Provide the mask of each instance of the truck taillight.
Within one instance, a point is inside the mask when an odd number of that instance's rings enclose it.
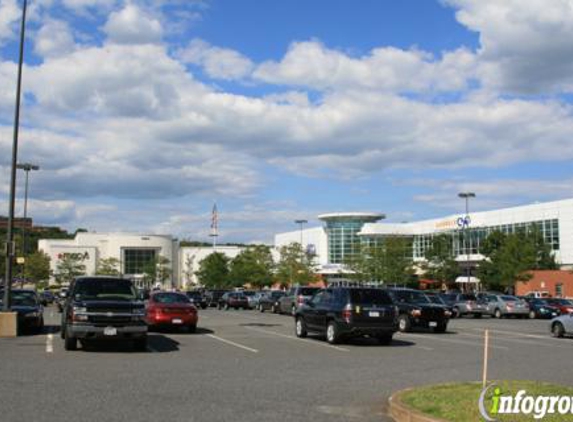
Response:
[[[351,318],[352,314],[352,309],[350,305],[347,305],[342,311],[342,317],[345,322],[350,323]]]

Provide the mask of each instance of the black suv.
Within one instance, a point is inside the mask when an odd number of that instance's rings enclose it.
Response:
[[[187,291],[185,294],[190,300],[197,308],[201,307],[201,309],[206,309],[208,306],[207,298],[205,297],[201,291]]]
[[[65,341],[65,350],[75,350],[77,346],[77,340],[108,339],[132,339],[137,350],[145,350],[147,346],[147,325],[145,321],[146,311],[143,302],[139,301],[136,291],[130,280],[111,277],[79,277],[72,282],[62,315],[62,323],[61,336]]]
[[[398,311],[389,294],[384,290],[376,288],[348,287],[334,287],[321,290],[308,301],[300,305],[295,312],[295,332],[298,337],[306,337],[308,331],[325,334],[328,343],[335,344],[346,338],[368,335],[377,339],[383,344],[391,343],[393,335],[397,330]]]
[[[388,291],[399,310],[398,327],[401,332],[407,332],[411,331],[413,327],[433,328],[434,332],[444,333],[447,329],[447,325],[452,314],[452,312],[448,310],[447,306],[433,303],[423,292],[411,289],[388,289]]]

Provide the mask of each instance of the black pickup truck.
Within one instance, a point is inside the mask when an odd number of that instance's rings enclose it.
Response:
[[[75,279],[70,286],[69,293],[64,305],[62,316],[61,335],[65,341],[65,350],[77,350],[77,341],[92,340],[119,339],[132,340],[135,348],[139,350],[145,350],[147,346],[147,336],[146,311],[144,303],[140,301],[131,280],[111,277],[95,277],[80,277]]]
[[[423,292],[411,289],[387,289],[399,311],[398,322],[398,327],[401,332],[409,332],[414,327],[432,328],[434,332],[442,333],[447,330],[447,325],[452,314],[446,305],[433,304],[428,297]]]

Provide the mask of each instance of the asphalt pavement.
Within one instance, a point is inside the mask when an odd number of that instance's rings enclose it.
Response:
[[[319,337],[300,339],[294,337],[293,317],[253,311],[222,311],[211,309],[200,311],[199,329],[196,335],[174,332],[155,332],[150,334],[148,351],[134,353],[128,344],[112,343],[67,353],[59,336],[59,315],[52,306],[46,310],[46,332],[39,335],[28,335],[13,339],[0,339],[0,420],[5,421],[173,421],[391,421],[386,414],[386,401],[393,392],[410,386],[453,381],[479,381],[482,374],[484,329],[490,329],[491,341],[489,371],[491,379],[529,379],[573,385],[570,361],[573,349],[573,339],[554,339],[549,334],[548,321],[536,320],[457,319],[450,322],[447,334],[435,334],[423,331],[396,335],[392,346],[382,346],[370,339],[360,339],[332,347]]]

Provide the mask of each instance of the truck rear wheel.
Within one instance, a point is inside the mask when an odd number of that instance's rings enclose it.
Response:
[[[69,351],[73,351],[77,350],[77,339],[66,334],[64,339],[65,345],[64,343],[65,350]]]

